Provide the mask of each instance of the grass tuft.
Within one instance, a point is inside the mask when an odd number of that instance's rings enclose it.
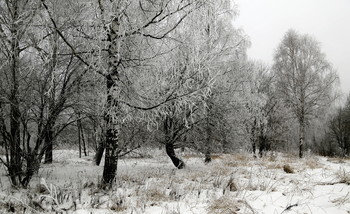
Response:
[[[309,169],[313,169],[322,168],[324,165],[319,162],[319,160],[314,157],[312,158],[310,158],[306,159],[305,163],[306,165]]]
[[[218,199],[212,201],[208,208],[207,207],[208,213],[219,214],[235,214],[240,210],[238,206],[238,202],[231,199],[233,198],[227,196],[223,196]]]
[[[295,173],[294,172],[294,170],[290,165],[286,164],[282,166],[284,167],[283,168],[284,172],[291,174]]]
[[[339,179],[339,183],[343,183],[349,185],[350,185],[350,172],[348,172],[343,168],[341,169],[340,170],[336,172],[336,175]]]

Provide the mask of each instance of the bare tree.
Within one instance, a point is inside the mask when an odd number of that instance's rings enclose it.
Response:
[[[198,3],[194,1],[173,1],[157,2],[143,1],[134,4],[126,1],[112,1],[109,6],[99,1],[99,9],[101,13],[103,25],[106,30],[107,52],[108,59],[107,64],[108,66],[104,74],[106,77],[107,95],[105,121],[107,125],[106,136],[106,152],[103,176],[103,183],[111,185],[115,177],[117,167],[118,157],[121,150],[119,147],[119,139],[120,131],[125,112],[123,112],[123,105],[129,102],[129,106],[145,110],[155,108],[157,105],[150,107],[137,107],[131,105],[130,95],[135,96],[132,91],[136,90],[132,82],[129,82],[131,78],[128,73],[135,66],[141,67],[146,63],[152,64],[152,60],[158,58],[165,53],[152,50],[163,43],[167,38],[192,11],[196,8]],[[168,100],[175,99],[172,94],[165,99],[164,104]],[[107,13],[107,8],[113,9]],[[164,49],[161,51],[170,51]]]
[[[310,120],[317,112],[328,104],[334,99],[333,94],[334,85],[338,79],[336,73],[329,62],[327,61],[325,56],[321,51],[319,43],[314,39],[307,35],[302,35],[293,30],[289,30],[285,35],[281,43],[278,47],[274,56],[274,63],[273,68],[276,74],[277,82],[277,86],[286,105],[291,110],[298,121],[299,125],[299,158],[303,157],[303,149],[305,138],[305,130],[306,126]]]
[[[0,1],[0,41],[1,46],[0,59],[4,61],[1,71],[1,85],[0,126],[6,152],[5,158],[1,160],[8,170],[12,185],[26,187],[29,183],[34,173],[38,171],[42,159],[45,154],[45,163],[52,163],[52,153],[53,143],[62,130],[75,121],[64,115],[73,106],[75,101],[71,99],[87,70],[81,67],[81,62],[70,55],[64,54],[68,48],[54,29],[50,20],[45,16],[39,1],[20,1]],[[70,22],[65,19],[60,19],[59,26],[67,34]],[[63,16],[56,3],[54,17]],[[73,14],[79,16],[79,13]]]
[[[36,7],[35,2],[21,1],[0,1],[0,8],[1,12],[0,17],[0,31],[1,57],[3,61],[1,68],[1,96],[0,101],[1,119],[1,130],[5,144],[6,156],[6,160],[1,159],[7,168],[12,185],[17,186],[26,185],[26,181],[23,177],[24,172],[22,168],[23,160],[23,153],[21,141],[21,123],[22,119],[21,108],[21,100],[22,96],[21,91],[26,87],[22,85],[23,81],[23,70],[25,67],[23,63],[27,60],[23,53],[27,50],[27,43],[28,41],[26,36],[28,32],[29,26],[33,21],[36,11]],[[5,113],[9,108],[9,114]],[[6,126],[10,123],[9,128]]]
[[[287,128],[286,123],[288,120],[288,116],[282,102],[278,99],[278,95],[276,89],[276,84],[275,77],[269,66],[258,62],[247,62],[246,69],[248,69],[247,79],[246,98],[247,117],[244,123],[248,132],[252,146],[254,157],[256,156],[256,151],[258,148],[260,157],[264,154],[262,152],[271,150],[274,142],[280,141]]]
[[[329,134],[332,139],[337,143],[342,152],[341,152],[343,157],[344,157],[350,153],[350,141],[349,128],[350,130],[349,123],[345,120],[347,120],[348,112],[347,114],[346,110],[341,107],[337,109],[336,113],[332,119],[330,120],[329,127]]]
[[[335,112],[330,119],[328,125],[328,131],[326,137],[325,135],[325,140],[331,141],[330,142],[326,142],[324,143],[329,143],[333,142],[337,144],[341,151],[341,155],[344,157],[348,155],[350,155],[350,96],[348,96],[344,107],[338,107]]]
[[[226,44],[231,35],[225,35],[225,40],[220,39],[223,31],[212,30],[211,45],[204,48],[201,45],[207,42],[206,27],[200,28],[190,28],[200,26],[201,20],[197,19],[203,11],[198,10],[206,5],[205,1],[196,0],[138,1],[139,2],[119,0],[91,2],[91,7],[86,7],[88,13],[96,14],[94,19],[88,18],[80,25],[76,26],[74,39],[64,33],[52,15],[53,8],[45,0],[41,0],[55,30],[59,36],[70,49],[70,54],[80,61],[86,69],[94,70],[105,78],[106,97],[103,115],[106,129],[104,146],[106,150],[104,171],[102,178],[103,185],[110,186],[114,180],[118,161],[118,157],[122,149],[119,143],[123,123],[139,116],[151,123],[160,118],[166,118],[170,106],[175,106],[176,112],[184,106],[189,109],[195,104],[198,97],[204,97],[208,95],[209,88],[215,77],[215,71],[208,75],[208,68],[214,71],[216,66],[208,66],[208,62],[213,62],[230,50]],[[186,47],[187,53],[179,58],[173,57],[182,52],[181,47]],[[205,54],[209,48],[214,49],[209,54]],[[180,66],[176,59],[184,63]],[[237,42],[236,46],[240,46],[241,42]],[[145,110],[149,113],[139,113]],[[197,17],[191,16],[197,13]]]

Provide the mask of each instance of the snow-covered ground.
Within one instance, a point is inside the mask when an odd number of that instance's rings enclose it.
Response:
[[[148,151],[154,156],[150,158],[129,158],[119,160],[117,180],[113,190],[106,191],[99,189],[97,185],[103,170],[103,163],[99,166],[94,166],[92,156],[79,159],[77,151],[67,150],[54,151],[54,165],[43,165],[41,170],[33,180],[28,190],[17,190],[11,189],[3,168],[0,169],[0,213],[6,213],[12,211],[19,213],[74,213],[78,214],[99,213],[155,213],[164,214],[187,213],[242,213],[246,214],[253,213],[279,214],[283,213],[350,214],[350,160],[334,159],[316,156],[311,156],[301,159],[285,154],[270,154],[263,158],[254,159],[251,154],[215,155],[212,163],[207,165],[203,164],[204,157],[195,154],[183,153],[182,157],[186,163],[186,168],[182,170],[175,169],[163,151]],[[288,168],[295,173],[286,173],[283,168]]]

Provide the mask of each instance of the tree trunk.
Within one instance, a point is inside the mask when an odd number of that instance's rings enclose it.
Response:
[[[251,128],[251,134],[252,148],[253,156],[254,158],[258,157],[256,155],[256,142],[257,138],[256,137],[256,132],[257,120],[258,119],[254,118],[253,126]]]
[[[208,148],[205,154],[205,158],[204,162],[206,163],[210,163],[212,161],[210,149],[209,151]]]
[[[119,40],[118,36],[119,32],[119,19],[122,17],[112,17],[111,23],[108,26],[107,36],[108,46],[108,75],[106,75],[106,90],[107,94],[106,107],[105,111],[104,120],[106,125],[105,162],[103,174],[102,179],[102,185],[106,187],[108,186],[111,187],[115,177],[117,169],[119,150],[119,137],[121,126],[121,119],[120,121],[121,110],[118,102],[112,97],[116,94],[119,95],[121,94],[117,94],[121,86],[119,85],[120,81],[119,77],[119,64],[120,60],[119,51]]]
[[[102,159],[105,148],[105,134],[104,129],[100,126],[98,124],[94,119],[93,121],[93,128],[94,132],[93,133],[94,139],[95,155],[94,160],[96,165],[99,166]]]
[[[78,139],[79,157],[80,159],[81,157],[82,150],[81,145],[81,131],[80,122],[80,118],[79,120],[80,115],[78,114],[77,127]]]
[[[304,117],[303,115],[300,119],[299,124],[299,138],[300,136],[299,143],[299,158],[302,158],[303,156],[303,150],[305,135],[305,124]]]
[[[19,105],[17,99],[15,97],[17,93],[13,91],[14,95],[11,99],[11,108],[10,113],[11,117],[10,122],[11,135],[10,150],[10,155],[9,174],[11,179],[12,185],[16,186],[20,185],[21,181],[22,170],[20,141],[20,118]]]
[[[96,126],[95,122],[93,120],[93,133],[91,133],[91,135],[93,139],[93,146],[96,152],[98,150],[98,146],[99,142],[98,144],[99,140],[97,139],[99,139]]]
[[[229,143],[225,138],[222,143],[222,147],[224,155],[225,154],[229,154]]]
[[[56,82],[54,76],[55,69],[57,62],[58,43],[57,42],[59,38],[57,32],[54,32],[53,36],[55,42],[54,43],[52,55],[52,59],[50,62],[49,75],[50,73],[52,82],[49,91],[49,111],[50,115],[56,115],[47,121],[48,125],[47,132],[45,136],[45,143],[46,147],[45,154],[45,159],[44,163],[47,164],[51,164],[53,160],[53,149],[54,133],[53,129],[58,115],[56,111],[59,107],[55,106],[56,88]]]
[[[253,139],[252,146],[253,153],[253,157],[256,158],[257,157],[256,154],[256,143],[255,139]]]
[[[103,153],[105,149],[105,142],[102,140],[100,140],[98,144],[98,146],[95,156],[94,161],[95,159],[95,163],[98,167],[99,166],[102,159]]]
[[[174,122],[173,118],[170,117],[172,116],[167,116],[164,121],[164,130],[165,140],[164,138],[165,144],[166,152],[169,157],[172,161],[175,167],[176,167],[179,169],[181,169],[185,167],[185,163],[179,158],[176,156],[174,148]]]
[[[108,75],[107,78],[107,102],[106,111],[104,119],[107,127],[106,133],[105,154],[105,162],[103,174],[102,179],[102,185],[111,187],[115,177],[117,169],[119,150],[118,152],[119,142],[120,127],[118,119],[115,120],[114,118],[119,118],[120,113],[120,109],[118,103],[114,101],[111,93],[114,87],[114,83],[112,75]]]
[[[262,158],[264,154],[264,151],[267,151],[267,140],[265,136],[261,135],[259,137],[259,157]]]
[[[118,147],[119,127],[115,125],[114,126],[110,126],[107,130],[106,137],[106,144],[105,161],[103,174],[102,181],[103,185],[106,185],[111,186],[114,180],[116,174],[118,161]]]
[[[18,78],[19,73],[18,64],[19,55],[18,26],[17,22],[19,18],[17,0],[12,3],[13,14],[12,19],[13,24],[11,26],[11,63],[11,84],[10,105],[10,138],[11,136],[10,145],[10,161],[8,171],[9,169],[9,175],[13,186],[19,186],[21,183],[22,169],[21,156],[20,133],[20,117],[21,117],[18,98],[19,79]]]
[[[25,177],[22,182],[22,185],[25,187],[27,187],[31,179],[36,172],[38,172],[38,171],[40,167],[40,163],[41,157],[39,156],[34,152],[32,153],[28,153],[27,162],[27,168],[25,173]]]
[[[174,148],[174,144],[170,143],[166,143],[165,148],[166,146],[166,152],[168,156],[169,156],[172,161],[173,165],[179,169],[183,169],[185,167],[185,163],[180,159],[176,156]]]
[[[53,160],[53,136],[54,132],[53,132],[52,128],[49,128],[45,135],[45,148],[46,146],[45,153],[45,158],[44,163],[47,164],[51,164]]]
[[[74,110],[78,113],[76,113],[77,121],[77,128],[78,136],[79,154],[79,158],[83,157],[82,156],[82,148],[85,156],[87,156],[86,152],[85,139],[83,129],[81,118],[81,115],[80,110]],[[80,101],[80,85],[77,86],[78,102]]]
[[[206,132],[205,149],[206,149],[205,154],[205,158],[204,162],[206,163],[210,163],[212,161],[211,156],[211,152],[212,130],[210,121],[211,119],[211,104],[209,99],[207,102],[208,108],[207,106],[206,124]]]
[[[2,102],[0,100],[0,130],[3,141],[3,145],[0,146],[3,146],[5,150],[6,162],[9,163],[9,138],[7,130],[5,123],[5,119],[4,121]]]
[[[84,131],[82,124],[83,123],[80,123],[81,127],[81,135],[83,150],[85,158],[87,155],[88,157],[87,153],[86,144],[85,138]]]

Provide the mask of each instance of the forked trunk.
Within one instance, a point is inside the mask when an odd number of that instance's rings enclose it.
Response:
[[[37,173],[40,167],[40,163],[39,160],[41,160],[42,156],[41,157],[39,156],[34,152],[35,153],[30,153],[27,158],[27,168],[25,172],[25,177],[22,182],[23,187],[27,187],[31,179],[35,173]]]

